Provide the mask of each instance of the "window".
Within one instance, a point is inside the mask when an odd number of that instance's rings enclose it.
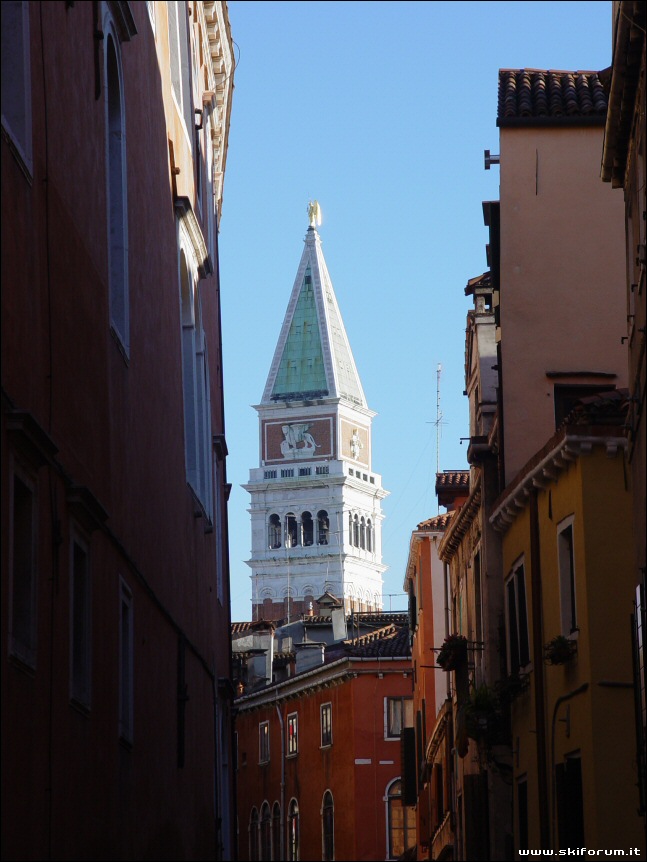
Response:
[[[298,545],[298,530],[297,519],[294,513],[290,512],[286,514],[285,523],[285,544],[288,549]]]
[[[401,731],[404,727],[413,727],[413,702],[412,698],[398,697],[385,697],[385,739],[400,739]]]
[[[353,538],[352,543],[355,547],[359,547],[359,519],[357,513],[353,518]]]
[[[371,519],[368,519],[366,529],[366,547],[367,551],[372,552],[373,550],[373,529]]]
[[[180,281],[182,360],[184,411],[185,454],[187,480],[201,503],[208,518],[213,518],[213,491],[210,393],[207,343],[202,322],[201,301],[198,279],[198,266],[186,226],[181,223],[179,239],[179,259]]]
[[[125,741],[131,743],[133,738],[133,623],[132,594],[126,583],[121,579],[120,588],[120,630],[119,693],[119,737]]]
[[[269,804],[264,802],[261,809],[260,822],[260,859],[266,862],[270,862],[271,858],[271,818]]]
[[[280,517],[276,514],[272,514],[269,519],[268,530],[268,543],[270,548],[273,549],[281,547],[281,522]]]
[[[223,607],[227,599],[225,586],[226,582],[225,563],[227,551],[226,525],[224,515],[226,508],[226,488],[224,480],[225,476],[225,460],[217,455],[213,458],[214,468],[213,497],[214,501],[213,516],[216,538],[217,597]]]
[[[123,90],[123,77],[119,44],[111,23],[103,24],[107,35],[105,41],[106,118],[107,132],[107,171],[109,298],[110,325],[126,357],[129,353],[129,318],[127,192],[126,149],[126,131]]]
[[[330,862],[335,859],[334,852],[334,804],[331,792],[327,790],[323,797],[321,814],[322,818],[322,859],[326,862]]]
[[[561,631],[565,636],[577,631],[576,594],[575,586],[573,515],[559,523],[557,530],[558,561],[560,592]]]
[[[290,713],[287,718],[287,756],[295,756],[298,752],[298,717],[297,713]]]
[[[259,764],[268,763],[270,759],[269,721],[264,721],[259,724]]]
[[[256,808],[253,807],[250,814],[249,831],[249,857],[252,862],[256,862],[259,858],[259,844],[258,840],[259,824],[258,812]]]
[[[191,146],[194,128],[190,81],[189,53],[187,24],[187,5],[173,0],[167,4],[168,11],[169,43],[172,88],[172,92],[181,117],[183,119],[188,140]]]
[[[555,764],[555,785],[558,828],[559,848],[582,847],[585,843],[583,801],[582,762],[579,752],[567,756],[563,763]]]
[[[275,801],[272,811],[272,858],[278,862],[282,857],[281,842],[281,811],[279,803]]]
[[[35,486],[26,473],[22,473],[15,464],[11,489],[12,496],[10,504],[11,522],[10,528],[11,544],[10,548],[11,574],[9,645],[10,652],[29,666],[34,667],[36,662],[37,628],[36,608],[37,602],[36,560],[37,523]]]
[[[302,514],[301,522],[302,532],[302,545],[305,547],[313,545],[314,535],[314,526],[312,516],[310,512],[307,511]]]
[[[72,700],[86,707],[90,705],[91,662],[91,595],[88,546],[79,538],[74,536],[71,543],[70,601],[70,696]]]
[[[1,86],[2,126],[8,134],[14,151],[30,175],[33,169],[32,152],[31,101],[29,18],[29,2],[3,2],[1,19],[2,53],[2,81]]]
[[[478,645],[483,644],[483,616],[482,593],[481,570],[481,562],[480,551],[474,555],[473,562],[474,594],[475,616],[475,639]],[[478,671],[479,677],[478,682],[482,681],[480,674],[483,661],[483,651],[477,648],[474,652],[474,658],[475,666]]]
[[[320,545],[328,545],[329,525],[329,519],[327,511],[321,509],[317,514],[317,526],[318,524],[317,543]]]
[[[508,662],[508,670],[510,674],[515,674],[530,662],[529,651],[529,637],[526,598],[525,572],[523,562],[519,562],[515,567],[506,581],[506,611]]]
[[[289,862],[298,862],[299,858],[299,809],[296,799],[292,799],[289,805],[288,814],[288,858]]]
[[[386,795],[388,840],[387,859],[397,859],[415,843],[415,806],[405,806],[402,801],[401,784],[401,779],[397,778],[388,785]]]
[[[366,549],[366,524],[365,519],[363,516],[360,521],[359,540],[359,545],[362,549]]]
[[[332,703],[321,704],[320,710],[321,724],[321,747],[327,747],[332,745]]]

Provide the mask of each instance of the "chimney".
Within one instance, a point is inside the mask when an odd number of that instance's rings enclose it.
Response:
[[[316,643],[308,642],[306,643],[295,644],[296,662],[296,674],[315,668],[324,664],[324,659],[325,643]]]
[[[344,640],[347,638],[346,617],[345,609],[342,607],[332,608],[331,617],[332,615],[333,640],[336,641]]]

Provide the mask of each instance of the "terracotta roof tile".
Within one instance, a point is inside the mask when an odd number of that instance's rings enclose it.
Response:
[[[408,625],[389,625],[354,640],[343,641],[347,651],[350,656],[367,658],[392,656],[406,658],[411,655]]]
[[[247,632],[251,630],[252,623],[249,621],[245,622],[235,622],[231,623],[231,635],[241,634]]]
[[[595,425],[612,426],[617,425],[622,426],[626,421],[630,403],[629,391],[625,389],[616,389],[581,398],[564,420],[562,425]]]
[[[426,520],[418,524],[417,529],[419,531],[444,531],[447,527],[454,514],[454,510],[449,512],[443,513]]]
[[[446,471],[436,474],[436,491],[440,488],[454,488],[469,489],[469,484],[470,470],[462,470],[460,471]]]
[[[605,123],[608,99],[599,73],[594,71],[566,71],[527,69],[500,69],[499,82],[497,124],[501,126],[510,125],[523,125],[585,123]]]
[[[478,276],[470,279],[469,279],[464,290],[465,295],[473,295],[476,289],[487,290],[492,289],[492,280],[490,270]]]

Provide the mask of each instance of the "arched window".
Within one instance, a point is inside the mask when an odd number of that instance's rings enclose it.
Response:
[[[288,548],[296,547],[298,544],[298,528],[297,519],[293,512],[286,513],[285,522],[285,546]]]
[[[288,815],[288,858],[289,862],[297,862],[299,859],[299,809],[296,799],[292,799],[289,806]]]
[[[353,539],[354,534],[353,529],[353,518],[352,513],[349,513],[349,542],[352,546],[353,542],[354,544]]]
[[[390,783],[387,789],[387,797],[388,859],[397,859],[408,849],[415,844],[415,806],[405,806],[402,802],[402,781],[398,778]]]
[[[202,322],[200,292],[198,286],[197,264],[186,229],[181,224],[179,261],[180,279],[182,359],[184,410],[185,452],[187,479],[203,506],[208,517],[212,518],[213,506],[213,487],[210,390],[206,339]]]
[[[366,522],[363,516],[360,521],[359,545],[362,549],[366,549]]]
[[[302,545],[305,547],[312,546],[314,539],[314,526],[312,516],[310,512],[307,511],[302,514],[301,522],[302,538]]]
[[[367,519],[366,536],[366,547],[367,551],[372,552],[373,550],[373,528],[371,519]]]
[[[271,549],[275,549],[281,547],[281,522],[280,517],[276,514],[272,514],[269,519],[268,526],[268,544]]]
[[[272,811],[272,858],[277,862],[282,858],[281,843],[281,811],[279,802],[275,802]]]
[[[327,511],[321,509],[317,514],[317,522],[318,526],[317,543],[320,545],[328,545],[329,525],[329,519]]]
[[[331,792],[327,790],[324,794],[321,813],[322,817],[322,859],[326,862],[331,862],[334,858],[334,807],[333,798]]]
[[[110,325],[127,356],[129,351],[128,243],[127,216],[126,128],[125,123],[121,60],[119,47],[110,27],[105,41],[106,51],[105,60],[107,138],[106,147],[107,175],[108,235],[109,300]]]
[[[255,806],[253,807],[250,815],[249,836],[249,859],[253,862],[258,862],[259,858],[258,847],[258,812]]]
[[[355,547],[359,547],[359,519],[357,513],[353,519],[353,544]]]
[[[263,862],[270,862],[271,858],[271,821],[270,808],[268,803],[264,802],[261,809],[260,826],[260,859]]]

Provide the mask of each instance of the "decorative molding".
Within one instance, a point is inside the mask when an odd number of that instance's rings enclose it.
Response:
[[[175,210],[180,223],[185,227],[194,251],[198,266],[198,271],[201,278],[206,278],[214,273],[213,264],[206,245],[200,224],[193,209],[189,198],[185,196],[177,196],[174,201]]]
[[[490,522],[497,531],[504,532],[526,506],[532,488],[542,490],[557,479],[560,473],[568,469],[570,463],[583,454],[589,454],[595,446],[605,446],[608,457],[613,457],[620,451],[627,450],[627,438],[616,434],[606,434],[598,436],[565,434],[557,444],[537,463],[532,462],[509,487],[505,492],[490,518]]]
[[[135,23],[130,3],[125,0],[108,0],[107,5],[110,12],[116,25],[120,42],[128,42],[138,33]]]

